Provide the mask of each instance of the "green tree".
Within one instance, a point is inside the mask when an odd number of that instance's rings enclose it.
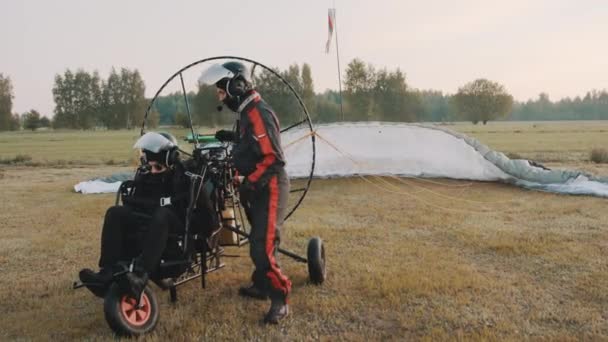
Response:
[[[148,115],[146,124],[148,128],[158,128],[160,120],[160,114],[156,109],[152,108],[149,113]]]
[[[284,82],[270,71],[264,69],[259,74],[254,76],[254,83],[256,88],[273,109],[278,118],[283,128],[303,120],[304,113],[299,104],[296,97],[292,93],[288,86]],[[294,64],[289,67],[285,72],[278,69],[273,69],[278,73],[291,85],[298,94],[302,94],[303,89],[302,78],[299,67]]]
[[[257,90],[268,103],[273,107],[275,111],[280,112],[283,106],[284,97],[286,94],[286,88],[280,79],[274,75],[271,71],[264,69],[258,74],[254,75],[254,83]],[[272,69],[277,73],[281,74],[280,70],[277,68]]]
[[[27,129],[34,131],[39,127],[40,127],[40,121],[41,117],[40,113],[33,109],[23,114],[24,122],[24,128]]]
[[[473,122],[475,124],[481,121],[485,124],[489,121],[504,117],[511,111],[513,104],[513,97],[507,92],[503,86],[498,83],[483,79],[478,79],[465,85],[458,90],[457,94],[453,96],[453,105],[459,117]]]
[[[101,97],[100,78],[96,71],[91,74],[83,70],[77,70],[75,74],[69,69],[62,75],[56,75],[54,86],[52,90],[55,103],[54,118],[53,122],[56,127],[61,127],[77,129],[91,129],[96,125],[99,119],[101,109],[100,106]]]
[[[604,120],[608,119],[608,93],[606,90],[602,90],[604,91],[599,92],[597,100],[597,108],[599,115],[599,119]]]
[[[425,90],[418,92],[421,100],[422,111],[418,118],[420,121],[437,122],[444,122],[450,120],[449,101],[449,96],[444,96],[442,92],[431,90]]]
[[[348,116],[346,119],[354,121],[366,121],[373,117],[374,97],[374,89],[376,82],[376,72],[372,65],[366,65],[359,59],[353,59],[348,65],[346,71],[346,75],[344,79],[345,91],[345,99],[348,104]]]
[[[99,104],[101,91],[100,84],[100,77],[96,71],[91,74],[82,70],[78,70],[74,76],[74,82],[73,93],[75,106],[77,125],[79,129],[90,129],[96,126],[98,120],[100,107]]]
[[[311,116],[312,120],[316,122],[328,123],[333,122],[337,122],[341,120],[340,101],[339,94],[337,91],[327,90],[323,93],[315,96],[315,108]]]
[[[170,94],[165,96],[158,96],[154,103],[154,107],[159,113],[160,125],[171,125],[175,124],[175,115],[174,115],[177,110],[178,102],[177,96]]]
[[[232,117],[224,112],[220,112],[217,110],[218,102],[216,94],[216,89],[215,85],[211,85],[199,84],[197,92],[193,97],[192,102],[193,105],[191,109],[193,112],[193,124],[200,125],[207,127],[217,127],[226,123],[227,120],[232,119]],[[178,110],[175,114],[176,124],[189,129],[190,122],[186,114],[184,114],[185,108],[182,110]],[[184,102],[182,94],[181,101]],[[181,113],[182,117],[177,115]]]
[[[534,105],[536,111],[542,118],[543,116],[543,120],[551,119],[551,117],[553,113],[553,104],[549,97],[549,95],[545,93],[540,93],[538,99]]]
[[[388,72],[385,69],[380,71],[376,75],[376,83],[374,89],[374,101],[375,109],[372,118],[376,120],[380,120],[400,122],[404,121],[411,122],[416,120],[417,114],[420,110],[420,101],[417,93],[408,91],[405,76],[398,68],[395,72]]]
[[[285,108],[280,112],[285,126],[304,120],[304,112],[295,96],[289,90],[282,82],[281,84],[285,93]],[[300,67],[296,64],[293,64],[285,71],[281,73],[282,77],[292,86],[297,94],[303,94],[304,86]]]
[[[12,99],[14,98],[12,84],[10,78],[0,73],[0,131],[7,130],[11,129],[12,123]]]
[[[113,68],[106,82],[102,82],[101,99],[101,110],[102,114],[100,120],[105,126],[111,129],[117,129],[124,128],[131,129],[139,126],[143,119],[146,110],[145,85],[138,71],[122,68],[120,74]]]
[[[126,116],[122,107],[122,97],[121,81],[120,77],[113,67],[106,81],[102,81],[102,93],[101,97],[102,99],[101,103],[102,113],[100,120],[104,126],[110,129],[118,129],[122,127],[126,121]]]
[[[181,127],[184,128],[190,128],[190,120],[186,114],[180,112],[176,112],[178,113],[175,113],[175,123]]]
[[[162,96],[158,96],[154,102],[153,109],[157,110],[159,115],[159,125],[172,125],[176,124],[176,113],[185,113],[187,112],[183,94],[181,91]],[[200,99],[197,99],[197,96],[201,95],[198,89],[196,93],[190,91],[187,95],[194,124],[198,124],[198,119],[207,120],[203,117],[212,112],[217,112],[216,109],[218,102],[215,96],[215,87],[211,87],[208,89],[213,91],[213,102],[205,103],[199,103]]]
[[[305,105],[309,111],[313,110],[315,105],[315,99],[314,86],[313,82],[311,69],[308,64],[304,63],[302,67],[301,73],[302,87],[302,99]]]
[[[121,77],[125,93],[124,95],[125,99],[126,113],[127,116],[126,121],[126,128],[131,130],[134,126],[137,127],[142,122],[145,114],[146,105],[145,92],[145,84],[138,70],[131,71],[125,68],[121,68]]]
[[[10,125],[9,129],[12,131],[20,130],[20,129],[22,125],[21,123],[22,121],[19,115],[19,114],[14,113],[16,114],[13,114],[10,121]]]
[[[41,116],[39,123],[39,127],[44,127],[46,128],[51,126],[51,122],[50,119],[44,116],[42,118]]]
[[[63,76],[58,74],[55,77],[55,82],[52,91],[55,104],[53,123],[56,128],[77,128],[77,124],[73,92],[74,82],[74,74],[68,69],[64,72]]]

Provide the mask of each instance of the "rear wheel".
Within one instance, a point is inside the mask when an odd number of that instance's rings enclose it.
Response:
[[[149,287],[145,288],[142,294],[139,305],[136,304],[136,299],[124,293],[116,283],[113,283],[106,295],[104,301],[104,312],[107,323],[116,334],[122,336],[136,336],[150,332],[154,328],[158,321],[159,315],[159,310],[156,297]]]
[[[310,281],[314,284],[319,285],[323,283],[326,278],[326,268],[325,251],[324,246],[322,240],[318,237],[314,237],[309,241],[307,251],[307,259]]]

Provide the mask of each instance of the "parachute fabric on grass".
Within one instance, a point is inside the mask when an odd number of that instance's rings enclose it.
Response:
[[[134,172],[123,172],[119,173],[113,174],[107,177],[100,178],[96,178],[91,180],[85,181],[79,183],[74,186],[74,191],[84,194],[106,193],[117,192],[119,188],[121,183],[126,180],[131,180],[134,176]]]
[[[316,132],[319,141],[317,145],[315,173],[316,177],[346,177],[356,175],[397,175],[409,177],[446,178],[469,180],[508,182],[522,187],[559,193],[589,195],[608,197],[608,179],[602,179],[578,171],[562,170],[548,170],[541,167],[531,165],[528,160],[511,160],[502,153],[492,150],[475,139],[442,127],[418,124],[365,122],[359,123],[336,123],[317,126]],[[291,178],[303,178],[308,176],[310,164],[309,156],[310,145],[298,142],[310,131],[296,128],[283,133],[281,137],[287,159],[287,171]],[[87,188],[83,182],[75,186],[75,191],[86,193],[115,192],[120,183],[116,183],[112,186],[102,187],[102,191]]]
[[[341,123],[315,126],[320,141],[317,150],[315,176],[332,177],[358,175],[395,175],[425,177],[440,177],[460,179],[497,181],[507,179],[509,176],[490,163],[463,141],[441,131],[429,129],[413,125],[369,122]],[[285,149],[288,174],[300,176],[299,145],[295,145]],[[282,144],[294,140],[298,137],[298,132],[287,132],[294,137],[282,135]],[[335,148],[345,153],[339,153]]]
[[[418,124],[365,122],[359,123],[341,123],[318,125],[316,131],[320,142],[317,146],[317,163],[314,174],[319,177],[339,177],[355,175],[397,175],[413,177],[446,178],[486,181],[502,181],[528,188],[567,194],[581,194],[608,197],[608,179],[602,179],[578,171],[560,170],[550,170],[531,165],[528,160],[512,160],[503,154],[492,150],[475,139],[442,127]],[[301,163],[298,159],[298,146],[295,144],[286,148],[287,169],[290,176],[305,176],[299,169]],[[295,140],[305,132],[291,131],[281,137],[283,145]]]

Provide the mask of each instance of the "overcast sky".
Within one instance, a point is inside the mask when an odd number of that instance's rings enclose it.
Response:
[[[147,86],[146,95],[151,97],[167,78],[180,68],[198,59],[226,54],[246,57],[283,69],[293,63],[309,63],[312,69],[316,92],[338,87],[334,39],[331,54],[327,55],[324,50],[327,33],[327,9],[335,2],[326,0],[189,1],[117,0],[92,1],[72,0],[0,0],[0,72],[11,77],[14,88],[14,111],[19,113],[35,108],[50,117],[54,106],[51,91],[55,75],[70,69],[98,70],[104,79],[113,67],[138,68]],[[503,84],[518,101],[534,98],[544,90],[552,100],[583,95],[587,90],[608,88],[608,0],[512,0],[508,1],[466,0],[456,1],[336,0],[338,34],[342,71],[351,59],[357,57],[379,68],[402,69],[411,87],[454,93],[462,85],[477,78],[487,78]]]

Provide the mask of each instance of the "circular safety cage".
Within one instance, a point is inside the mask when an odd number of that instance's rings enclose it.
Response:
[[[247,58],[232,56],[219,56],[198,60],[181,68],[165,81],[155,94],[147,107],[141,128],[141,134],[144,134],[150,123],[183,127],[183,129],[173,128],[172,132],[193,144],[193,148],[200,142],[199,137],[206,137],[210,140],[218,129],[233,129],[238,115],[226,108],[219,110],[215,86],[200,83],[199,78],[204,70],[215,64],[220,64],[230,61],[238,61],[248,67],[254,87],[274,111],[280,123],[281,129],[281,141],[287,164],[286,169],[291,181],[291,186],[287,212],[285,220],[292,216],[304,199],[311,185],[315,166],[315,138],[313,125],[308,111],[301,97],[296,90],[297,85],[292,85],[277,71],[259,62]],[[186,144],[180,143],[180,150],[187,152]]]

